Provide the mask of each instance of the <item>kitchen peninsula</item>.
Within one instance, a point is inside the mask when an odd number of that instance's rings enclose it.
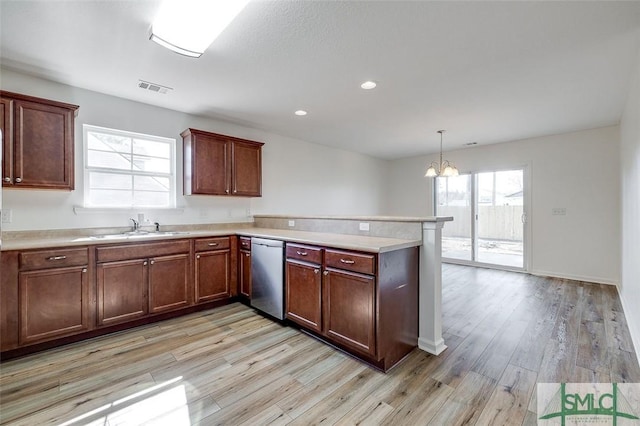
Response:
[[[301,246],[324,252],[317,271],[323,270],[326,278],[321,282],[323,323],[315,330],[293,314],[289,318],[303,329],[385,370],[392,367],[417,343],[421,349],[437,355],[445,349],[441,334],[440,231],[447,218],[336,217],[254,216],[254,223],[162,227],[166,232],[141,236],[120,237],[122,229],[4,232],[2,260],[2,356],[15,356],[37,350],[243,299],[242,256],[250,256],[244,241],[252,237],[279,239],[292,247]],[[359,284],[374,283],[365,293],[371,317],[361,324],[364,333],[347,329],[339,330],[345,323],[354,324],[354,319],[342,315],[350,306],[331,301],[328,296],[331,282],[349,283],[353,277]],[[69,299],[52,303],[50,294],[58,286],[58,296]],[[305,267],[306,258],[296,260],[294,249],[291,264]],[[133,302],[127,308],[115,303],[124,296]],[[342,300],[352,294],[334,291]],[[411,302],[419,299],[419,308],[411,309]],[[217,277],[214,283],[204,282],[211,276]],[[419,316],[419,337],[417,331],[415,316]],[[55,318],[57,310],[66,312],[59,318]],[[351,260],[345,261],[338,255],[349,255]]]

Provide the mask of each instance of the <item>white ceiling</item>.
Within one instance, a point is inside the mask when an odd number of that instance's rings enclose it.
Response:
[[[100,0],[70,1],[0,1],[0,58],[2,66],[71,85],[194,114],[209,116],[307,141],[392,159],[438,151],[438,129],[446,129],[445,150],[460,148],[470,141],[481,145],[617,124],[623,109],[634,63],[640,49],[640,2],[590,1],[547,2],[363,1],[252,1],[199,59],[188,58],[169,51],[148,40],[148,30],[161,2]],[[138,78],[174,88],[169,94],[160,95],[137,88]],[[377,88],[368,92],[359,88],[360,83],[370,79],[379,83]],[[306,118],[293,115],[296,109],[308,110]]]

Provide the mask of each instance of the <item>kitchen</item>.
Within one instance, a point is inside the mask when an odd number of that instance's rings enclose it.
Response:
[[[358,146],[378,132],[394,141],[375,126],[365,130],[344,149],[312,143],[300,136],[284,136],[266,126],[246,125],[247,118],[223,120],[229,112],[213,109],[217,119],[207,118],[206,109],[196,98],[185,99],[181,112],[174,110],[175,96],[145,92],[134,86],[139,78],[170,85],[179,83],[163,80],[167,63],[188,70],[200,61],[218,59],[223,54],[213,50],[196,60],[175,55],[150,42],[147,37],[134,39],[125,27],[111,34],[118,41],[107,45],[116,51],[128,43],[136,46],[122,61],[134,67],[133,100],[128,100],[117,92],[89,85],[88,79],[101,83],[122,77],[110,64],[98,68],[78,63],[85,72],[71,80],[39,74],[38,69],[50,60],[37,62],[23,55],[27,47],[3,32],[2,89],[79,105],[76,127],[76,189],[71,192],[3,190],[3,211],[12,210],[12,222],[3,224],[3,232],[88,228],[129,228],[131,216],[140,213],[164,227],[192,224],[250,224],[254,215],[275,214],[293,218],[330,215],[351,216],[389,215],[422,217],[431,215],[430,184],[423,176],[426,165],[437,156],[437,130],[445,126],[449,131],[445,140],[446,155],[463,171],[485,166],[500,166],[496,163],[533,161],[533,189],[546,188],[545,193],[534,193],[532,272],[545,272],[552,276],[615,283],[627,278],[622,290],[628,325],[637,329],[637,314],[627,306],[633,306],[634,272],[631,260],[635,248],[628,240],[636,226],[624,218],[625,233],[620,236],[617,214],[612,215],[609,208],[621,202],[610,188],[618,188],[618,171],[607,168],[597,175],[584,171],[603,163],[619,164],[620,153],[608,144],[623,135],[626,146],[634,147],[633,126],[618,126],[616,120],[591,121],[581,127],[528,136],[529,140],[460,150],[464,137],[456,134],[459,119],[419,125],[419,141],[432,144],[427,157],[400,145],[376,148],[379,156],[362,155]],[[265,143],[262,154],[262,198],[184,196],[178,179],[175,209],[113,212],[84,207],[82,124],[86,124],[176,139],[181,144],[180,131],[193,128]],[[68,60],[84,47],[73,43],[74,28],[83,28],[86,34],[96,34],[89,19],[109,10],[75,5],[86,20],[72,21],[65,7],[54,8],[41,4],[21,12],[19,3],[3,2],[3,28],[15,28],[15,24],[6,21],[12,6],[23,24],[28,15],[40,29],[51,19],[69,26],[55,30],[58,46],[44,46],[58,53],[54,61]],[[378,88],[367,92],[359,88],[360,76],[352,75],[354,94],[348,99],[330,97],[337,113],[347,114],[357,122],[356,114],[373,112],[375,97],[388,90],[382,80]],[[297,135],[320,134],[330,123],[315,121],[311,107],[290,104],[283,122]],[[311,19],[329,19],[336,11],[317,6],[308,14],[288,3],[283,18],[300,20],[281,24],[293,34]],[[637,45],[628,41],[627,48],[609,62],[619,64],[622,93],[634,93],[624,77],[634,69],[631,55],[637,56]],[[147,31],[151,12],[158,2],[146,2],[142,8],[131,10],[132,16],[111,19],[115,26],[126,24]],[[563,228],[545,213],[559,202],[570,202],[566,210],[576,218],[575,225]],[[551,191],[577,174],[584,180],[578,185]],[[184,174],[182,150],[176,149],[176,177]],[[258,92],[249,100],[254,104],[273,102],[277,97],[263,96]],[[162,64],[149,77],[141,74],[145,62]],[[634,183],[631,179],[622,204],[632,204]],[[311,109],[306,117],[293,116],[293,111],[302,107]],[[337,45],[330,43],[318,53],[319,60]],[[53,36],[31,28],[43,43]],[[341,8],[354,8],[355,17],[364,11],[356,5],[343,3]],[[220,104],[233,104],[234,95],[217,90],[227,99]],[[386,160],[384,150],[395,150],[397,160]],[[432,104],[435,112],[446,99],[445,93]],[[559,201],[558,195],[573,192],[577,198]],[[244,28],[261,28],[247,23],[234,29],[240,35]],[[620,94],[617,84],[599,88]],[[589,226],[594,235],[586,240],[583,226]],[[308,42],[322,48],[320,35]],[[612,12],[609,23],[621,19],[619,12]],[[229,68],[235,64],[222,62],[212,67]],[[282,54],[276,42],[270,54]],[[496,77],[493,87],[506,83]],[[268,2],[250,7],[266,9]],[[382,4],[379,19],[388,12]],[[584,14],[596,14],[598,5]],[[637,30],[637,22],[624,23]],[[237,92],[235,100],[248,96]],[[249,117],[251,109],[245,110],[242,117]],[[622,272],[619,264],[623,243]],[[437,59],[430,69],[438,70]],[[634,113],[631,102],[627,115]],[[591,202],[596,193],[600,202]],[[192,86],[202,79],[193,78]],[[524,136],[505,140],[528,139]],[[60,63],[52,67],[64,70]],[[273,90],[287,89],[276,85]]]

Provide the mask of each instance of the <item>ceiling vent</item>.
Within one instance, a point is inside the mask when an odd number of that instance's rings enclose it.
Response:
[[[139,80],[138,83],[138,87],[142,89],[162,94],[165,94],[169,92],[167,91],[173,90],[172,88],[154,83],[148,82],[143,80]]]

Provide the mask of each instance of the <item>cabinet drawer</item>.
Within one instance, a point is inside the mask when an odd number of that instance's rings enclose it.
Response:
[[[217,237],[215,238],[211,238],[201,239],[195,240],[195,252],[204,251],[208,251],[225,249],[229,249],[230,245],[230,237]]]
[[[326,266],[371,275],[375,274],[375,255],[364,254],[345,251],[341,251],[328,249],[325,252],[325,262]]]
[[[57,267],[80,266],[88,265],[88,248],[82,248],[51,250],[46,250],[20,253],[19,260],[21,270],[29,270],[53,268]]]
[[[251,238],[247,237],[240,237],[240,247],[242,250],[246,250],[250,251],[251,249]]]
[[[98,263],[134,259],[144,259],[159,256],[186,253],[190,253],[190,244],[189,240],[175,240],[170,242],[156,243],[148,243],[125,245],[108,246],[98,247],[96,255]]]
[[[312,263],[321,264],[322,262],[322,249],[317,247],[301,245],[297,244],[291,244],[287,243],[286,246],[286,256],[287,258],[300,260]]]

